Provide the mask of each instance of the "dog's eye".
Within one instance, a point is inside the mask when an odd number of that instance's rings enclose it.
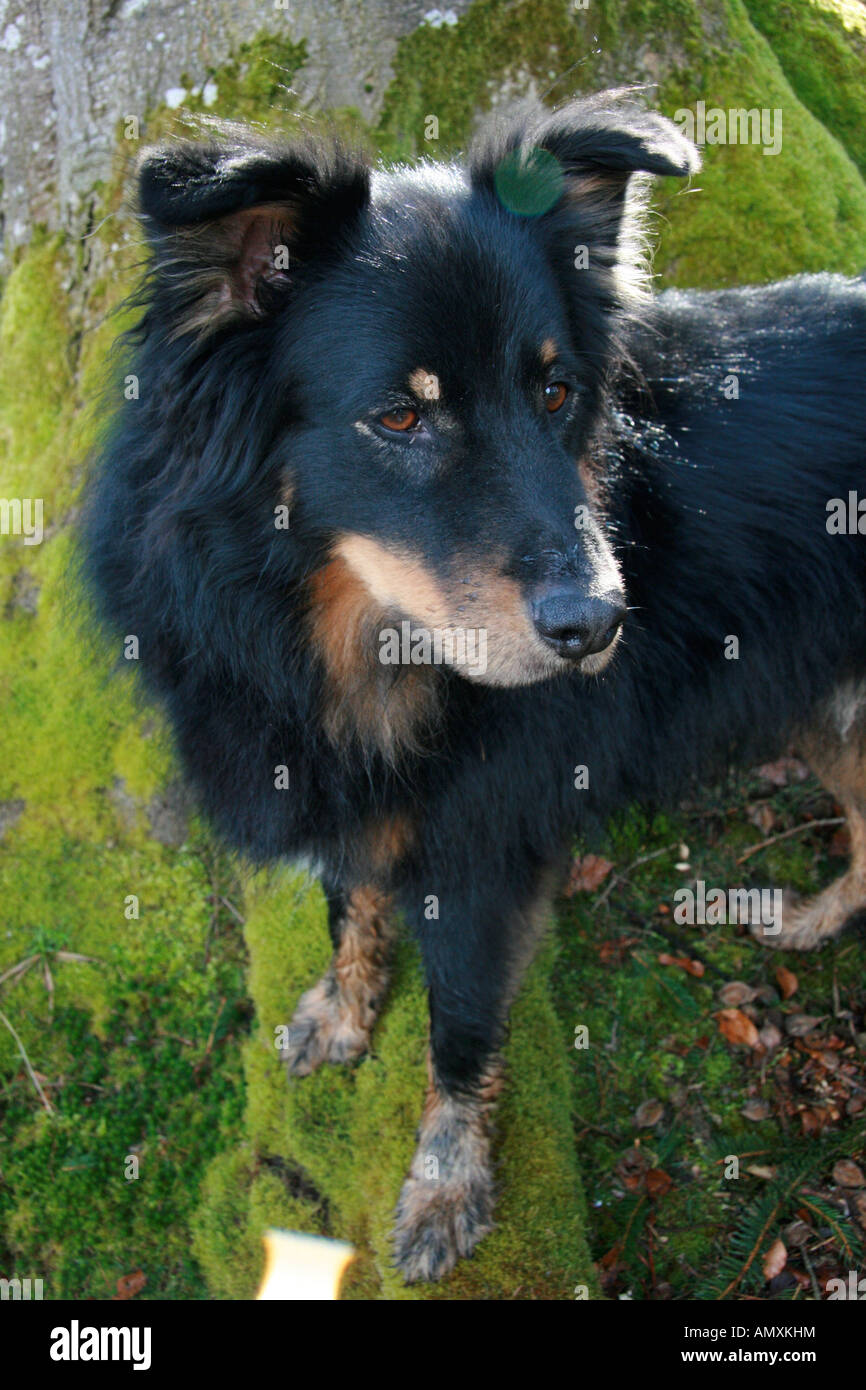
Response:
[[[554,382],[545,387],[544,394],[544,399],[547,411],[553,413],[559,410],[564,403],[568,395],[568,388],[566,384],[561,382]]]
[[[398,408],[379,417],[380,424],[389,430],[396,432],[406,432],[415,428],[419,421],[419,414],[411,408]]]

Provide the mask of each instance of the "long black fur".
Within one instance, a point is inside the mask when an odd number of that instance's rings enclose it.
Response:
[[[112,633],[139,636],[141,670],[169,713],[187,776],[223,838],[255,861],[309,855],[332,889],[359,879],[359,828],[402,814],[418,832],[390,872],[389,890],[421,944],[431,996],[432,1046],[438,1084],[448,1093],[469,1092],[503,1037],[505,1003],[539,880],[576,832],[591,833],[633,801],[666,802],[732,764],[774,757],[842,680],[866,673],[864,539],[827,533],[827,501],[863,486],[866,428],[866,283],[830,275],[803,276],[769,287],[636,298],[615,269],[634,255],[623,239],[634,174],[688,174],[696,157],[670,124],[609,97],[548,113],[529,109],[484,137],[468,155],[468,173],[400,170],[372,177],[363,159],[345,150],[268,146],[231,132],[224,144],[165,146],[144,162],[139,197],[154,253],[128,369],[140,379],[140,399],[122,404],[93,474],[84,533],[89,583]],[[389,751],[357,734],[336,740],[323,723],[328,672],[309,639],[309,582],[327,561],[334,537],[349,532],[412,548],[437,573],[455,551],[493,557],[527,592],[546,577],[544,554],[569,555],[580,573],[575,508],[588,500],[574,460],[591,456],[602,495],[595,512],[621,566],[629,606],[619,650],[599,677],[568,670],[536,684],[506,688],[474,683],[447,669],[435,672],[438,706],[417,745]],[[417,364],[438,372],[459,426],[408,446],[368,439],[353,423],[392,408],[392,396]],[[576,385],[567,421],[545,417],[526,383],[527,346],[553,337]],[[271,240],[289,242],[289,270],[271,274],[243,271],[244,232],[219,240],[233,216],[273,204]],[[534,214],[503,206],[501,170],[530,183]],[[294,487],[290,530],[275,529],[274,510],[287,477]],[[589,270],[574,269],[574,248],[589,246]],[[574,788],[574,767],[589,767],[589,787]],[[289,791],[274,787],[277,766],[289,767]],[[729,635],[739,639],[739,659],[724,658]],[[424,915],[429,894],[439,898],[438,919]],[[723,391],[731,372],[740,384],[736,400]],[[213,323],[195,318],[203,297]]]

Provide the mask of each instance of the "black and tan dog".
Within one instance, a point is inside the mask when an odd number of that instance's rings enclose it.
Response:
[[[85,537],[90,583],[114,632],[139,636],[141,668],[170,713],[189,780],[226,840],[257,861],[305,855],[317,865],[327,894],[335,956],[326,977],[300,1001],[290,1031],[289,1070],[296,1075],[364,1053],[386,992],[392,917],[401,913],[421,944],[431,1005],[430,1084],[414,1161],[396,1211],[395,1255],[407,1279],[440,1277],[491,1228],[490,1122],[506,1015],[576,831],[593,833],[618,807],[668,799],[735,762],[770,758],[796,739],[851,816],[854,861],[845,879],[811,905],[788,904],[775,945],[806,948],[834,935],[866,899],[866,571],[856,491],[866,484],[866,285],[821,274],[758,289],[648,296],[642,257],[641,194],[647,175],[687,176],[697,153],[666,120],[611,95],[550,111],[525,110],[481,136],[462,165],[376,171],[344,147],[266,144],[242,131],[152,150],[140,166],[139,203],[153,252],[129,364],[141,387],[114,420],[91,485]]]

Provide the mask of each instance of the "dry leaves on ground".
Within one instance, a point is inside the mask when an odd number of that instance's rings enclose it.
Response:
[[[750,1017],[741,1010],[736,1008],[727,1008],[716,1013],[719,1029],[727,1040],[735,1045],[741,1045],[753,1048],[760,1045],[758,1029]]]
[[[594,854],[589,854],[573,859],[568,881],[564,890],[564,896],[570,897],[579,892],[592,892],[598,888],[613,868],[613,862]]]

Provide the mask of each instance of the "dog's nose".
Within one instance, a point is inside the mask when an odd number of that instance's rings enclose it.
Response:
[[[585,592],[558,588],[537,596],[532,603],[532,614],[535,627],[544,640],[563,658],[575,661],[594,653],[604,651],[614,639],[626,613],[626,605],[623,595],[616,591],[599,596],[587,596]]]

